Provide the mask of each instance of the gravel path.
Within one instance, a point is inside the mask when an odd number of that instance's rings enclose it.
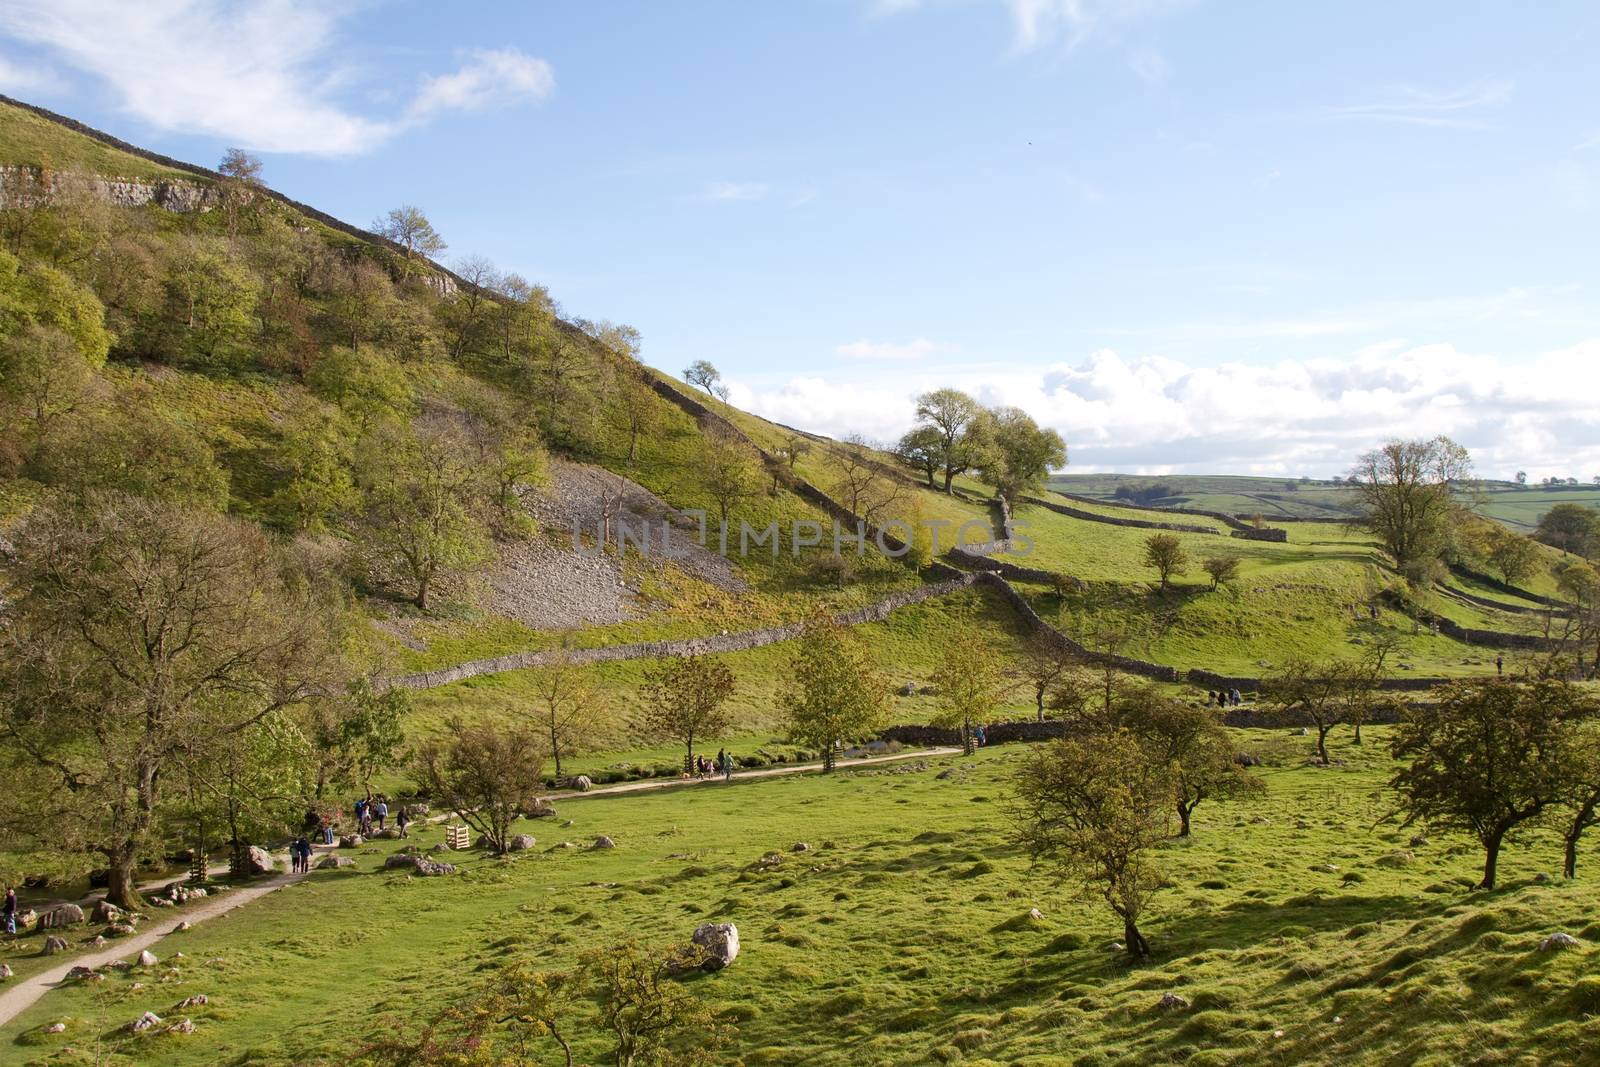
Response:
[[[0,1026],[4,1026],[50,990],[60,985],[74,966],[98,968],[118,959],[130,959],[172,933],[182,921],[195,925],[257,900],[267,894],[307,877],[306,873],[285,873],[246,887],[231,889],[220,895],[208,896],[200,905],[183,909],[181,913],[147,923],[139,933],[118,940],[99,952],[74,956],[65,962],[0,990]],[[720,778],[648,780],[597,787],[585,793],[569,792],[550,794],[550,798],[565,801],[697,786],[711,787],[724,784]],[[839,770],[919,758],[946,756],[961,753],[959,748],[934,748],[836,762]],[[733,783],[821,770],[821,763],[808,763],[739,772],[733,776]],[[429,819],[434,822],[451,818],[442,814]],[[318,846],[318,855],[334,850]]]

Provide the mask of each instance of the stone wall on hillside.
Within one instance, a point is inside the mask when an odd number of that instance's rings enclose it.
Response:
[[[1453,573],[1488,586],[1500,592],[1547,607],[1567,607],[1563,602],[1530,592],[1495,578],[1487,574],[1459,564],[1450,564],[1450,569]]]
[[[1146,520],[1120,518],[1087,511],[1035,497],[1026,497],[1026,502],[1071,517],[1087,521],[1123,527],[1161,530],[1221,536],[1215,528],[1192,524],[1168,523]]]
[[[1234,532],[1233,536],[1256,540],[1284,542],[1288,540],[1287,531],[1271,527],[1257,527],[1253,523],[1227,513],[1184,507],[1150,507],[1100,499],[1054,490],[1052,492],[1067,499],[1098,506],[1211,518],[1228,526]]]
[[[797,623],[724,634],[569,650],[568,661],[580,665],[627,660],[736,652],[793,639],[801,635],[802,623]],[[480,676],[545,666],[559,654],[552,649],[517,653],[454,665],[446,668],[395,677],[387,682],[390,688],[428,689]],[[949,594],[972,583],[973,576],[962,576],[897,592],[863,607],[839,613],[835,617],[839,623],[852,626],[884,620],[897,609]]]

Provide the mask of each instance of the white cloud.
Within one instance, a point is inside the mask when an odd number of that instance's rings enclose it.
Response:
[[[953,351],[953,346],[937,344],[924,338],[919,338],[908,343],[878,342],[859,340],[839,345],[836,349],[837,354],[850,359],[868,361],[909,361],[927,358],[934,355]]]
[[[1268,364],[1227,363],[1209,368],[1163,358],[1126,359],[1110,349],[1094,352],[1081,362],[1029,368],[931,367],[836,380],[805,376],[768,390],[735,384],[734,401],[768,418],[836,436],[858,431],[881,441],[896,437],[911,424],[914,395],[947,384],[969,390],[988,403],[1016,404],[1064,434],[1074,469],[1331,475],[1344,472],[1360,452],[1392,436],[1451,435],[1472,449],[1480,473],[1506,477],[1516,470],[1584,477],[1600,472],[1600,385],[1600,340],[1592,340],[1519,362],[1464,353],[1447,344],[1407,347],[1390,342],[1361,348],[1345,359],[1285,360]]]
[[[1158,51],[1148,48],[1139,48],[1132,51],[1129,58],[1130,67],[1138,77],[1150,84],[1159,84],[1164,82],[1170,77],[1171,69],[1164,56]]]
[[[209,0],[0,0],[0,35],[50,50],[61,62],[102,80],[117,94],[122,109],[161,129],[208,134],[257,150],[331,155],[368,151],[411,126],[449,111],[547,96],[554,77],[545,62],[511,50],[472,53],[457,73],[425,79],[412,104],[394,118],[362,116],[332,99],[332,91],[351,74],[339,61],[338,12],[301,0],[249,0],[231,5]]]
[[[428,77],[410,109],[410,114],[417,119],[424,119],[447,110],[476,111],[525,99],[543,99],[553,91],[555,84],[553,71],[548,62],[511,49],[468,52],[468,62],[454,74]]]
[[[702,195],[702,199],[710,201],[758,201],[766,198],[770,191],[770,186],[764,183],[750,182],[717,181],[708,185]]]
[[[1386,99],[1374,103],[1326,107],[1319,113],[1321,118],[1339,120],[1358,120],[1463,129],[1482,128],[1485,124],[1483,119],[1473,113],[1504,105],[1511,97],[1514,85],[1510,80],[1494,80],[1451,90],[1438,90],[1402,85],[1389,88]]]
[[[1281,172],[1278,168],[1273,168],[1254,180],[1257,188],[1264,190],[1268,188],[1283,176]]]

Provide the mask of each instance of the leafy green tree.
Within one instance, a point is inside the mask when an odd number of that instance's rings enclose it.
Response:
[[[702,389],[709,395],[723,396],[720,372],[707,360],[695,360],[683,373],[685,381]]]
[[[644,724],[647,731],[657,737],[685,744],[685,773],[693,772],[696,740],[722,735],[731,721],[727,704],[735,689],[734,675],[723,663],[706,657],[692,655],[663,659],[646,670],[644,690],[645,703]]]
[[[929,489],[938,488],[934,477],[941,470],[944,452],[944,439],[939,429],[931,424],[913,428],[901,437],[895,447],[895,455],[908,465],[925,475]]]
[[[1129,693],[1114,709],[1114,724],[1129,731],[1146,746],[1152,759],[1168,768],[1173,788],[1173,798],[1180,825],[1178,837],[1190,836],[1192,811],[1206,799],[1237,799],[1264,795],[1264,784],[1238,764],[1234,747],[1216,708],[1168,698],[1149,688]]]
[[[1362,509],[1360,523],[1379,540],[1380,545],[1404,574],[1414,578],[1422,567],[1435,563],[1449,542],[1462,513],[1453,496],[1452,485],[1470,476],[1472,463],[1466,450],[1445,436],[1424,440],[1394,440],[1361,456],[1349,477]]]
[[[246,343],[256,322],[254,314],[260,289],[252,272],[219,241],[194,238],[174,245],[166,261],[163,282],[166,306],[161,332],[162,354],[178,363],[199,368],[224,368],[239,365],[250,356]]]
[[[1316,749],[1319,763],[1326,767],[1331,762],[1327,746],[1327,737],[1334,727],[1351,721],[1352,715],[1361,711],[1362,705],[1351,698],[1375,684],[1360,666],[1344,660],[1315,660],[1293,655],[1262,683],[1263,696],[1278,707],[1280,714],[1310,722],[1316,731]]]
[[[822,751],[825,773],[834,770],[837,744],[847,739],[867,734],[881,726],[888,690],[870,653],[847,628],[822,614],[807,621],[795,650],[783,699],[791,740]]]
[[[1407,825],[1418,820],[1441,829],[1463,831],[1477,838],[1485,853],[1480,889],[1494,889],[1497,878],[1497,862],[1504,839],[1516,829],[1559,805],[1572,775],[1572,743],[1563,719],[1579,701],[1569,684],[1549,679],[1529,681],[1500,680],[1453,683],[1439,688],[1430,702],[1405,708],[1391,744],[1393,757],[1404,765],[1390,778]]]
[[[246,871],[246,850],[249,845],[285,835],[297,826],[311,789],[310,774],[314,764],[310,743],[290,716],[278,715],[224,734],[190,752],[181,761],[180,787],[184,798],[176,804],[176,821],[192,825],[192,845],[204,855],[218,839],[228,846],[231,867],[237,874]]]
[[[82,495],[100,491],[121,492],[189,507],[223,511],[229,500],[229,476],[217,462],[212,448],[193,430],[156,405],[147,394],[133,388],[120,393],[116,406],[78,412],[55,421],[44,446],[35,450],[29,462],[30,475],[69,494]]]
[[[1540,516],[1534,535],[1536,539],[1561,551],[1587,557],[1600,553],[1600,514],[1595,509],[1574,503],[1559,503]]]
[[[564,644],[551,653],[546,663],[530,672],[531,687],[538,707],[538,725],[554,764],[554,772],[558,782],[562,777],[562,759],[564,754],[570,756],[595,739],[604,726],[603,717],[604,707],[600,693],[582,666],[574,661],[570,649]]]
[[[415,392],[402,369],[380,351],[370,348],[360,349],[334,346],[327,349],[311,368],[306,382],[316,395],[334,404],[362,431],[386,417],[409,417],[416,408]]]
[[[469,573],[487,561],[489,554],[483,524],[476,514],[482,500],[481,470],[475,465],[470,445],[458,428],[447,422],[409,427],[394,423],[384,423],[362,441],[358,454],[356,486],[359,503],[353,530],[358,550],[372,579],[399,587],[418,608],[426,610],[439,583]]]
[[[1202,561],[1202,568],[1211,579],[1211,590],[1216,590],[1223,585],[1229,584],[1237,578],[1241,567],[1241,560],[1235,556],[1209,556]]]
[[[1157,533],[1146,538],[1143,556],[1144,563],[1158,571],[1161,591],[1167,591],[1172,577],[1184,573],[1189,563],[1189,557],[1181,541],[1175,534]]]
[[[734,507],[758,492],[759,476],[755,453],[741,440],[732,434],[717,428],[708,428],[702,431],[697,463],[700,485],[715,504],[722,524],[726,526]]]
[[[93,368],[69,335],[54,326],[31,323],[0,339],[0,404],[15,411],[30,422],[30,430],[36,435],[47,432],[56,419],[72,410],[82,396],[93,376]]]
[[[1125,730],[1114,730],[1088,738],[1065,738],[1035,747],[1025,758],[1015,780],[1017,836],[1034,861],[1053,867],[1061,877],[1077,882],[1086,896],[1101,898],[1122,921],[1125,949],[1136,961],[1150,956],[1150,944],[1138,927],[1152,896],[1166,883],[1153,853],[1171,836],[1174,789],[1168,766],[1153,758],[1138,738]]]
[[[968,619],[952,624],[941,650],[939,664],[931,676],[935,687],[935,713],[930,721],[932,725],[959,730],[964,753],[970,755],[975,750],[975,729],[989,720],[1011,685],[1005,662],[999,650],[991,643],[983,629]]]
[[[15,334],[30,326],[53,328],[69,337],[91,369],[105,364],[112,337],[105,327],[105,308],[93,293],[62,270],[40,263],[23,263],[8,253],[0,250],[0,338]]]
[[[236,734],[274,719],[336,683],[342,669],[334,605],[326,588],[295,569],[258,530],[228,519],[131,496],[93,495],[80,504],[61,500],[31,514],[18,541],[8,624],[0,634],[0,740],[8,763],[8,802],[0,819],[8,837],[40,840],[53,850],[99,852],[110,866],[109,901],[127,909],[141,905],[134,879],[138,859],[155,847],[181,768],[224,754]]]
[[[259,158],[239,148],[229,148],[216,168],[222,179],[218,184],[219,191],[230,237],[237,235],[240,218],[256,201],[262,190],[261,179],[263,164]]]
[[[937,433],[936,449],[939,466],[944,476],[944,492],[951,493],[954,478],[977,465],[985,449],[982,431],[984,423],[982,406],[968,394],[952,388],[941,388],[920,395],[916,401],[915,416],[918,424]]]
[[[1491,527],[1487,536],[1486,555],[1489,562],[1499,573],[1506,583],[1514,585],[1533,574],[1539,559],[1539,550],[1535,542],[1527,537],[1497,525]]]
[[[987,445],[978,464],[982,479],[1014,506],[1024,495],[1041,487],[1051,471],[1067,464],[1067,454],[1064,442],[1057,431],[1041,428],[1022,408],[1002,407],[991,412]]]
[[[312,399],[292,397],[280,415],[276,438],[264,450],[273,488],[262,507],[266,522],[283,529],[323,533],[354,505],[353,450],[348,423],[335,408]]]
[[[601,1023],[615,1040],[614,1063],[618,1067],[647,1064],[659,1067],[705,1067],[718,1061],[718,1052],[728,1036],[717,1014],[672,975],[695,961],[692,949],[680,947],[664,952],[647,950],[634,941],[588,951],[581,958],[580,969],[591,976],[597,991]]]
[[[509,851],[512,826],[521,814],[531,809],[542,787],[543,754],[537,729],[525,724],[499,725],[484,717],[471,721],[452,715],[441,734],[424,740],[414,752],[412,771],[423,792],[448,809],[482,836],[488,849],[499,855]]]

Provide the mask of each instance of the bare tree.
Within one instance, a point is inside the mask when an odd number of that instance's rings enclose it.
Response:
[[[447,245],[421,210],[413,205],[401,205],[372,223],[374,232],[400,246],[404,253],[404,270],[407,276],[413,274],[423,260],[437,256],[446,250]]]

